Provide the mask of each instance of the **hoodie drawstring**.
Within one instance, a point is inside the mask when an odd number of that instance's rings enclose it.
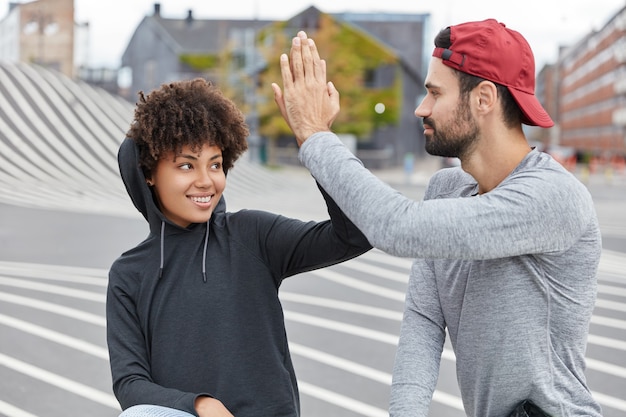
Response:
[[[210,229],[209,228],[210,221],[207,221],[206,225],[207,227],[205,235],[204,248],[203,253],[202,266],[202,270],[203,282],[205,283],[207,282],[206,269],[206,260]],[[159,279],[162,278],[164,266],[164,245],[165,225],[165,221],[162,221],[161,227],[160,246],[160,254]]]
[[[206,226],[206,230],[204,246],[202,264],[202,270],[203,280],[205,284],[207,282],[206,271],[206,260],[207,252],[209,237],[209,221],[207,221]]]
[[[162,221],[161,229],[160,256],[159,278],[160,279],[161,278],[163,274],[164,262],[164,241],[165,223],[166,222]]]

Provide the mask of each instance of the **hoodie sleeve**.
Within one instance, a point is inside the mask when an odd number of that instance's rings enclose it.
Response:
[[[150,354],[147,350],[140,319],[136,313],[135,302],[136,296],[125,283],[129,283],[129,278],[114,264],[109,274],[109,284],[107,292],[106,310],[107,324],[107,339],[113,383],[113,391],[122,408],[126,409],[137,404],[152,404],[182,410],[197,416],[194,405],[195,399],[200,396],[212,396],[207,393],[196,394],[164,387],[153,382],[151,377],[149,360]]]
[[[261,211],[243,211],[248,218],[245,222],[248,236],[252,235],[256,236],[256,251],[265,260],[277,280],[300,273],[336,264],[351,259],[364,253],[372,248],[366,237],[348,218],[339,208],[332,198],[317,184],[326,202],[329,215],[329,220],[318,222],[311,221],[307,222]]]

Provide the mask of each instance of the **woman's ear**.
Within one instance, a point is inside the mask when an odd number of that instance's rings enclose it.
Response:
[[[146,181],[147,185],[151,187],[154,185],[154,184],[151,178],[147,178]]]

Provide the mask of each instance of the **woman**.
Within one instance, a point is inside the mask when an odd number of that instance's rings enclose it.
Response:
[[[118,156],[122,178],[133,203],[149,223],[150,232],[146,240],[117,259],[110,270],[107,300],[107,335],[114,392],[124,411],[123,416],[277,416],[300,416],[297,383],[289,352],[278,290],[283,278],[351,259],[371,249],[369,242],[320,187],[327,204],[330,220],[319,222],[305,222],[262,211],[244,210],[233,213],[226,212],[222,194],[226,185],[226,174],[247,147],[248,130],[242,112],[218,90],[203,78],[163,85],[148,95],[140,94],[133,121]]]

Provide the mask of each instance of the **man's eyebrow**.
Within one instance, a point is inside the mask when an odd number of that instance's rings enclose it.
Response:
[[[438,86],[430,82],[426,82],[424,86],[425,86],[426,89],[435,89],[439,88]]]

